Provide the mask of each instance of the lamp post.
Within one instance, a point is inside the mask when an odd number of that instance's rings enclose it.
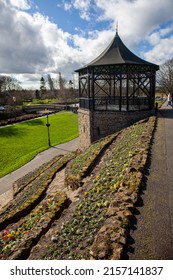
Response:
[[[47,123],[46,124],[48,132],[48,142],[49,148],[51,146],[50,137],[50,133],[49,129],[50,125],[48,117],[48,111],[47,114]]]

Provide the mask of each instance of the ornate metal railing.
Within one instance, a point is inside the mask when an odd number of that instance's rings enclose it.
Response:
[[[150,98],[146,97],[132,97],[128,99],[125,96],[121,97],[98,97],[93,100],[90,98],[80,98],[79,101],[79,107],[85,109],[91,110],[91,109],[95,110],[104,111],[130,111],[143,110],[147,110],[152,109],[154,102],[155,101]]]

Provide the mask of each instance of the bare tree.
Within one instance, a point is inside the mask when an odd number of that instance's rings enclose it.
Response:
[[[60,72],[59,73],[59,86],[58,99],[62,101],[67,101],[67,94],[65,84],[66,84],[66,80],[62,78],[62,76]]]
[[[50,88],[50,92],[54,95],[54,83],[53,79],[52,79],[50,74],[47,74],[47,78],[49,87]]]
[[[0,103],[3,104],[8,104],[8,105],[12,103],[13,105],[13,98],[15,95],[17,91],[21,91],[22,89],[18,80],[10,76],[2,75],[0,75]]]
[[[0,92],[8,92],[16,90],[21,90],[21,88],[20,84],[18,80],[10,76],[0,75]]]
[[[171,93],[172,95],[173,91],[173,59],[166,61],[162,66],[161,64],[160,69],[157,73],[157,84],[159,85],[159,89],[163,92],[167,93],[165,94]]]
[[[62,89],[62,92],[65,88],[66,80],[64,78],[63,79],[61,74],[59,71],[59,86],[61,91]]]

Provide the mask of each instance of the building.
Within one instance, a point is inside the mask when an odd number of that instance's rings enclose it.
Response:
[[[147,116],[152,114],[154,110],[155,94],[155,80],[156,72],[159,68],[159,66],[141,59],[130,51],[124,44],[119,36],[117,30],[115,37],[107,48],[95,59],[90,63],[75,71],[79,73],[79,108],[78,112],[79,116],[79,128],[80,148],[83,149],[87,148],[91,143],[99,139],[117,131]]]

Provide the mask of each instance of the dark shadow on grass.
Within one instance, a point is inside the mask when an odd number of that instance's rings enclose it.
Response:
[[[10,126],[6,127],[0,128],[0,137],[6,137],[17,136],[21,136],[25,134],[25,129],[21,128],[17,128],[16,126]]]
[[[36,120],[33,120],[25,122],[25,124],[29,125],[30,126],[44,125],[46,124],[42,121],[44,120],[38,119],[34,119]]]

